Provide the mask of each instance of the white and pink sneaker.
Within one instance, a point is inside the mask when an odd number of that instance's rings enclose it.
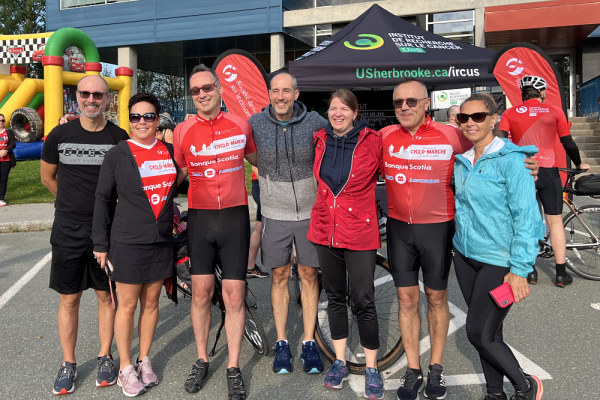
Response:
[[[133,365],[129,365],[119,373],[119,376],[117,382],[118,386],[122,387],[123,394],[128,397],[135,397],[146,393],[146,389],[140,380],[138,375]]]
[[[147,355],[138,364],[136,360],[135,367],[141,381],[146,388],[152,387],[158,385],[158,379],[157,375],[153,372],[150,359]]]

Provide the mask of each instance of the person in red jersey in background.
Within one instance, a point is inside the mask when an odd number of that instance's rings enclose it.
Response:
[[[458,128],[433,122],[426,112],[430,103],[426,86],[418,80],[406,79],[395,87],[393,101],[399,125],[389,126],[381,130],[383,141],[383,167],[388,197],[389,213],[387,224],[388,257],[399,298],[399,323],[408,362],[408,366],[397,393],[398,400],[416,400],[419,391],[424,390],[425,397],[436,399],[446,398],[446,390],[442,364],[442,356],[446,341],[450,318],[447,296],[447,284],[452,258],[452,239],[455,231],[454,218],[455,210],[453,193],[450,186],[454,169],[455,155],[470,149],[473,145]],[[431,355],[426,388],[419,361],[420,319],[418,306],[420,294],[418,277],[420,268],[423,272],[423,281],[428,302],[428,318],[431,341]],[[529,168],[536,170],[537,166],[535,160],[527,159],[534,165]]]
[[[250,237],[248,199],[245,182],[244,158],[256,166],[256,149],[250,125],[245,119],[220,110],[222,88],[217,75],[213,70],[201,64],[193,69],[190,75],[190,91],[199,114],[177,126],[174,132],[175,157],[182,172],[177,180],[180,184],[187,175],[191,178],[188,193],[188,249],[191,262],[192,288],[191,318],[197,346],[198,357],[184,385],[186,392],[193,393],[199,392],[208,373],[209,361],[207,347],[211,316],[210,308],[215,286],[213,259],[218,251],[221,260],[223,297],[226,310],[225,325],[229,354],[227,376],[230,400],[245,400],[246,394],[239,366],[239,358],[245,323],[244,299]]]
[[[158,384],[158,378],[152,369],[149,354],[159,315],[158,303],[163,282],[174,274],[172,230],[173,224],[173,202],[176,192],[177,167],[175,163],[172,146],[156,139],[155,131],[159,123],[160,103],[153,94],[138,93],[129,100],[131,135],[129,140],[120,142],[108,152],[101,169],[96,192],[92,237],[94,244],[94,253],[101,268],[113,268],[112,279],[116,284],[119,297],[119,305],[115,319],[115,336],[120,358],[120,369],[118,383],[126,396],[132,397],[145,393],[147,388]],[[133,366],[130,359],[135,315],[138,299],[140,303],[140,312],[138,321],[139,345],[139,356]]]
[[[570,134],[570,126],[562,109],[551,105],[543,104],[547,83],[543,78],[536,76],[524,76],[520,82],[523,104],[506,110],[503,115],[498,128],[505,133],[512,142],[520,146],[536,145],[539,151],[535,158],[538,159],[540,168],[536,187],[550,230],[550,240],[556,263],[556,278],[555,282],[558,287],[564,287],[572,283],[573,279],[566,271],[566,240],[562,220],[562,185],[557,166],[554,145],[556,136],[558,136],[566,152],[578,169],[589,170],[589,164],[582,163],[578,148]],[[534,269],[527,277],[529,284],[536,284],[538,275],[534,265]]]

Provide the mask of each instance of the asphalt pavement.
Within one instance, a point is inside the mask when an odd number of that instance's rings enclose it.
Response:
[[[538,259],[539,283],[532,287],[531,296],[511,309],[504,328],[505,340],[515,351],[525,371],[541,375],[545,390],[544,399],[600,399],[600,388],[597,383],[598,371],[598,322],[600,318],[600,282],[588,281],[575,276],[573,285],[565,289],[556,288],[552,283],[553,271],[551,260]],[[41,262],[51,251],[49,243],[50,231],[0,233],[0,346],[3,356],[0,378],[0,398],[31,399],[52,398],[51,389],[62,358],[56,323],[59,296],[48,287],[50,262]],[[154,369],[161,382],[142,398],[155,399],[225,399],[227,395],[226,378],[227,356],[226,337],[222,334],[215,357],[210,360],[209,379],[200,393],[191,396],[183,390],[183,383],[197,357],[189,315],[190,299],[181,299],[178,307],[163,295],[160,304],[160,317],[151,354]],[[305,375],[299,360],[303,330],[301,309],[292,299],[289,306],[288,337],[295,357],[293,374],[277,375],[272,372],[273,356],[259,356],[244,340],[241,357],[241,369],[250,399],[349,399],[362,397],[363,379],[357,375],[340,391],[324,390],[321,375]],[[464,328],[464,321],[467,310],[459,290],[454,273],[450,272],[449,297],[452,314],[451,329],[444,355],[444,365],[448,389],[447,399],[482,399],[486,388],[481,382],[482,370],[475,351],[468,342]],[[75,393],[67,397],[75,399],[118,399],[124,397],[119,387],[95,388],[96,362],[98,348],[95,295],[88,290],[82,298],[77,351],[78,373]],[[249,280],[249,286],[258,299],[258,313],[272,347],[276,338],[270,302],[270,278]],[[403,374],[405,362],[403,357],[396,365],[383,373],[386,380],[386,399],[395,399],[395,388]],[[209,345],[213,343],[221,313],[213,306]],[[422,347],[427,346],[427,323],[425,318],[422,324]],[[7,223],[5,210],[16,206],[0,208],[0,223]],[[421,358],[421,365],[427,369],[429,352],[424,351]],[[138,339],[135,333],[132,354],[137,351]],[[420,305],[422,316],[427,310],[423,298]],[[119,357],[115,344],[112,352],[118,362]],[[508,394],[513,394],[508,382],[505,386]],[[40,270],[36,274],[28,273],[35,267]],[[32,278],[22,285],[24,276]]]

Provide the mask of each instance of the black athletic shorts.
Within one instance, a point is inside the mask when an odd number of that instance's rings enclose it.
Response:
[[[455,224],[453,219],[442,223],[420,224],[411,224],[388,217],[387,224],[387,239],[388,259],[396,287],[407,287],[418,286],[419,269],[423,269],[423,284],[433,290],[446,290],[448,278],[452,260],[452,241],[455,230]]]
[[[244,205],[218,210],[188,209],[187,247],[191,265],[191,275],[207,275],[214,274],[213,261],[215,254],[219,252],[222,268],[222,279],[246,280],[246,275],[250,238],[250,227],[248,206]]]
[[[91,288],[102,291],[109,291],[109,283],[107,275],[94,258],[93,249],[93,243],[91,238],[92,230],[92,224],[83,224],[56,217],[53,224],[50,240],[52,247],[52,255],[50,279],[49,287],[61,294],[75,294]]]
[[[562,215],[563,202],[562,198],[563,194],[562,189],[562,185],[559,173],[558,168],[539,168],[538,178],[535,184],[536,189],[546,215]]]
[[[258,222],[262,222],[261,208],[260,199],[260,190],[259,181],[257,180],[252,180],[252,186],[251,191],[252,197],[256,204],[257,204],[256,221]]]

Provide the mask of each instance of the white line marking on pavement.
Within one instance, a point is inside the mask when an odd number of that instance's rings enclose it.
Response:
[[[0,309],[15,295],[19,292],[21,288],[25,285],[47,264],[51,259],[53,253],[50,252],[32,268],[24,275],[11,287],[0,297]]]
[[[593,303],[592,302],[591,307],[597,310],[600,310],[600,303]]]
[[[553,379],[550,374],[509,345],[523,370],[527,373],[538,376],[540,379],[545,380]],[[386,377],[394,374],[405,368],[407,364],[406,354],[404,354],[396,363],[386,370],[381,372],[384,379],[384,390],[388,391],[397,390],[400,385],[400,379],[386,379]],[[446,386],[451,386],[474,385],[485,384],[485,379],[483,374],[464,374],[462,375],[455,375],[445,376]],[[454,316],[450,322],[448,336],[452,335],[466,324],[466,313],[449,301],[450,314]],[[359,395],[364,392],[365,381],[363,375],[351,375],[349,382],[351,388]],[[429,335],[420,340],[419,347],[421,355],[430,350],[431,344]],[[423,283],[419,282],[420,291],[425,293]],[[600,311],[600,302],[596,305]]]

